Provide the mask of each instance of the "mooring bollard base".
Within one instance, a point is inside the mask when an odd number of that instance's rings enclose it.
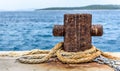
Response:
[[[99,64],[95,62],[88,63],[78,64],[65,64],[61,63],[58,59],[57,61],[57,58],[50,59],[48,62],[39,64],[23,64],[16,61],[17,57],[9,57],[5,56],[7,57],[0,57],[0,71],[114,71],[114,69],[108,66],[103,64]],[[113,55],[118,56],[120,56],[120,52],[116,53],[113,53]]]

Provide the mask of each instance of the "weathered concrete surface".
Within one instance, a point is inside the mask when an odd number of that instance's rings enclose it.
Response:
[[[38,64],[24,64],[17,62],[15,57],[0,57],[0,71],[114,71],[112,68],[106,65],[99,64],[94,62],[90,63],[80,64],[63,64],[56,59],[52,59],[46,63]],[[113,53],[113,55],[118,56],[120,56],[120,53]],[[2,51],[1,53],[3,53]]]

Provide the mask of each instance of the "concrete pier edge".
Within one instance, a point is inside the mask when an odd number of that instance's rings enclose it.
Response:
[[[13,57],[3,56],[5,57],[0,57],[0,71],[114,71],[114,69],[106,65],[100,64],[94,62],[81,64],[64,64],[59,61],[60,60],[54,59],[50,59],[48,62],[40,64],[26,64],[18,63],[20,62],[16,61],[17,57]],[[120,52],[109,52],[110,54],[115,56],[120,57]],[[9,53],[14,51],[0,51],[0,54]],[[15,51],[13,52],[20,53],[27,52],[29,51]]]

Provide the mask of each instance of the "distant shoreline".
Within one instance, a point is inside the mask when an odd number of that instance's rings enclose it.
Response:
[[[35,9],[35,11],[44,10],[120,10],[120,5],[87,5],[89,6],[77,7],[53,7],[40,9]]]
[[[36,12],[39,11],[37,12],[42,11],[120,11],[120,9],[93,9],[95,10],[91,9],[93,10],[89,9],[84,9],[80,10],[82,9],[76,10],[67,10],[63,9],[65,10],[37,10],[25,11],[21,10],[21,11],[16,10],[14,11],[10,11],[4,10],[6,11],[0,11],[1,12]]]

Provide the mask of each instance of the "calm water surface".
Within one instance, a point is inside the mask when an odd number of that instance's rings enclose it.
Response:
[[[98,11],[94,10],[72,10],[50,11],[51,10],[47,11],[47,10],[45,11],[29,11],[23,12],[19,11],[13,12],[0,12],[0,51],[18,50],[23,50],[40,49],[50,49],[57,43],[63,41],[63,37],[54,37],[52,33],[53,26],[56,24],[63,24],[63,20],[64,14],[69,13],[88,13],[92,14],[92,22],[95,24],[102,24],[104,27],[104,35],[101,37],[92,37],[92,43],[97,47],[104,51],[109,51],[113,52],[116,51],[120,51],[120,11],[118,10],[113,11],[111,10],[103,10],[105,11],[97,10]]]

